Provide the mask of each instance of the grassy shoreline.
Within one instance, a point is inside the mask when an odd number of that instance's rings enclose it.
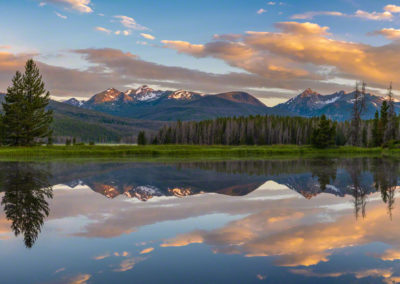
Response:
[[[150,145],[146,146],[124,145],[97,145],[93,146],[49,146],[27,147],[0,147],[0,158],[40,158],[65,157],[74,158],[97,157],[107,157],[111,158],[126,157],[136,158],[157,157],[169,157],[173,158],[178,157],[183,158],[188,157],[205,158],[203,157],[218,158],[266,158],[284,156],[331,156],[366,155],[371,156],[396,155],[400,155],[400,149],[392,150],[380,148],[363,148],[347,146],[327,149],[317,149],[310,146],[283,145],[265,146],[209,146],[187,145]]]

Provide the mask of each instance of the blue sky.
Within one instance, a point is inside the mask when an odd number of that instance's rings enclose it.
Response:
[[[384,93],[385,84],[398,78],[395,64],[400,58],[396,57],[388,61],[388,56],[396,56],[400,34],[400,1],[358,0],[319,1],[315,0],[259,1],[234,1],[220,0],[184,1],[60,0],[20,0],[10,1],[0,0],[0,55],[0,90],[4,90],[14,71],[10,66],[19,66],[28,57],[34,57],[43,67],[44,78],[50,72],[48,86],[53,96],[62,98],[72,96],[87,97],[109,84],[122,89],[145,84],[161,88],[184,88],[211,93],[239,89],[252,93],[270,104],[282,101],[309,86],[324,94],[342,89],[350,90],[356,80],[366,80],[372,91]],[[62,78],[73,78],[73,88]],[[220,35],[237,35],[228,40]],[[140,66],[145,71],[142,75],[136,70]],[[126,66],[122,65],[123,56],[127,57]],[[178,71],[167,67],[182,67]],[[364,67],[354,68],[359,62]],[[317,42],[319,47],[312,46],[312,42]],[[94,57],[101,49],[103,54]],[[56,78],[55,73],[65,77]],[[258,34],[248,34],[249,30]],[[87,80],[78,80],[87,76]]]

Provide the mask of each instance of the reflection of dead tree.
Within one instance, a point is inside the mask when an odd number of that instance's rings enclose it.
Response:
[[[388,210],[390,217],[391,221],[392,219],[392,210],[394,209],[394,205],[395,197],[394,199],[395,193],[395,188],[397,187],[391,187],[388,191]]]
[[[353,192],[354,199],[355,215],[355,216],[357,220],[361,212],[363,219],[366,217],[366,193],[362,186],[360,186],[355,183],[354,185]]]
[[[351,187],[353,192],[354,202],[353,200],[355,211],[355,216],[357,220],[360,215],[364,218],[366,217],[366,212],[367,194],[368,190],[361,184],[360,179],[361,173],[364,172],[367,165],[363,159],[359,159],[355,160],[351,160],[349,164],[346,167],[349,174],[351,178],[353,184]]]

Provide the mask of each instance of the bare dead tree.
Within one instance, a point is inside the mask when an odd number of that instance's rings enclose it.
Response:
[[[360,133],[361,123],[361,116],[365,108],[365,106],[366,83],[362,82],[361,90],[360,92],[359,82],[356,82],[356,86],[354,94],[354,98],[352,114],[352,118],[351,127],[352,125],[351,134],[351,144],[354,146],[359,146],[361,143],[361,137]]]

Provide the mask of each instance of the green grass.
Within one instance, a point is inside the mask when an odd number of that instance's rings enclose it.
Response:
[[[281,156],[316,156],[361,155],[373,155],[377,156],[386,155],[396,155],[400,154],[400,150],[391,150],[380,148],[375,148],[341,147],[326,149],[318,149],[308,146],[283,145],[265,146],[208,146],[186,145],[154,145],[145,146],[123,145],[97,145],[95,146],[58,146],[18,147],[0,147],[0,158],[36,158],[34,157],[49,158],[57,157],[64,158],[83,158],[87,157],[120,158],[126,157],[137,158],[157,157],[180,158],[190,157],[201,158],[265,158]]]

